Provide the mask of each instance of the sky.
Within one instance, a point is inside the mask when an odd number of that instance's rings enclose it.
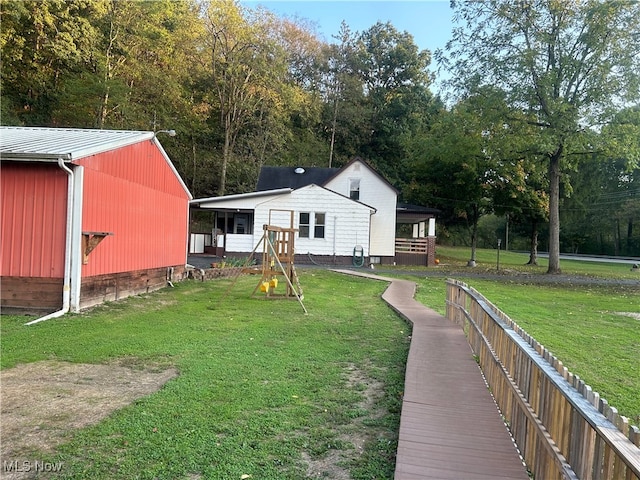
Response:
[[[337,35],[342,21],[344,20],[352,32],[361,32],[368,29],[379,21],[384,23],[389,22],[398,30],[410,33],[419,49],[429,49],[432,54],[438,49],[443,47],[450,38],[453,25],[449,0],[403,0],[397,1],[373,0],[242,0],[242,3],[253,9],[260,5],[280,16],[299,17],[308,20],[313,23],[322,39],[328,42],[335,42],[333,36]],[[432,60],[431,70],[435,70],[436,66]]]

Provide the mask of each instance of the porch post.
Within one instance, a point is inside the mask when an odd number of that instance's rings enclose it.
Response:
[[[436,241],[436,231],[435,233],[436,219],[434,218],[429,218],[428,225],[428,232],[427,236],[428,240],[427,251],[427,266],[436,266],[435,258],[436,259],[435,247]]]

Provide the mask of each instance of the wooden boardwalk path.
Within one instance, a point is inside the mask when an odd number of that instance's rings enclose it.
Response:
[[[481,374],[462,329],[439,314],[414,300],[416,283],[350,270],[336,270],[340,272],[391,282],[382,297],[398,313],[413,324],[412,338],[407,362],[395,473],[395,480],[435,479],[440,480],[529,480],[527,472]]]

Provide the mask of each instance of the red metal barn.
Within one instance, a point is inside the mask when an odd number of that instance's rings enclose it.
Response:
[[[191,195],[153,132],[14,127],[0,127],[1,229],[1,304],[4,309],[55,311],[52,316],[163,287],[175,276],[179,278],[185,270],[187,254],[189,200]]]

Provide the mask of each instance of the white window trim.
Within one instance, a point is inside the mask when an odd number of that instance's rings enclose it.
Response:
[[[327,236],[327,222],[328,216],[326,211],[299,211],[297,216],[298,222],[298,237],[303,239],[307,239],[311,240],[315,239],[320,240],[325,240]],[[320,225],[324,228],[324,237],[315,237],[316,221],[316,214],[320,214],[324,215],[324,224],[317,224]],[[301,214],[309,214],[309,224],[300,224],[300,218]],[[305,226],[308,227],[308,236],[301,236],[300,234],[301,226]]]
[[[361,197],[361,180],[363,180],[359,177],[350,177],[348,180],[348,197],[353,200],[359,201]],[[353,191],[352,187],[356,182],[357,184],[358,199],[353,199],[352,196],[352,192],[356,190],[354,190]]]

